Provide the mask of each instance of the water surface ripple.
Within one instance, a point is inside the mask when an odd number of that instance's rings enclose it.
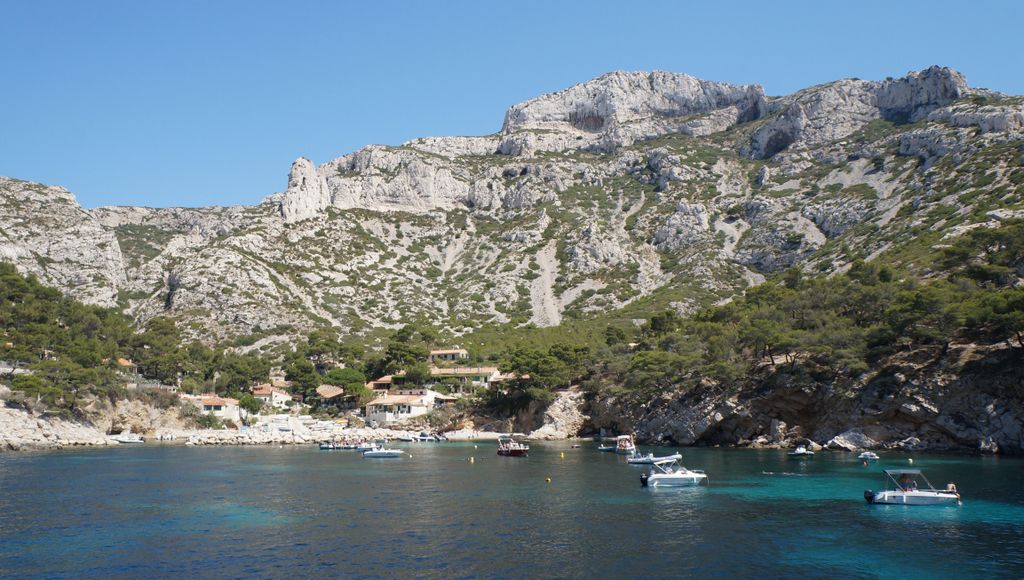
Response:
[[[685,465],[709,472],[709,487],[673,490],[640,488],[639,477],[644,468],[626,465],[621,457],[597,452],[593,443],[574,450],[566,443],[534,444],[528,459],[496,457],[492,443],[405,444],[412,456],[401,460],[370,460],[348,451],[321,452],[314,447],[193,448],[155,445],[107,449],[0,455],[0,577],[380,577],[823,577],[1023,577],[1024,566],[1024,461],[1018,459],[914,456],[915,462],[937,486],[954,480],[966,499],[961,507],[866,506],[863,489],[880,487],[882,467],[908,466],[908,456],[891,454],[867,468],[850,454],[822,453],[812,460],[796,461],[772,450],[682,449]]]

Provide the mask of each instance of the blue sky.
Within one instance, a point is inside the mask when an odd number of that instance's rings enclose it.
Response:
[[[1024,19],[1024,2],[725,2],[508,2],[176,1],[172,2],[23,0],[0,2],[0,62],[4,76],[0,96],[0,174],[69,187],[86,207],[116,204],[164,206],[253,203],[284,187],[291,160],[302,155],[321,163],[371,143],[396,144],[418,136],[487,134],[498,130],[508,105],[618,69],[679,71],[714,80],[761,83],[769,94],[784,94],[813,84],[846,77],[878,79],[937,64],[959,68],[973,85],[1024,95],[1024,55],[1018,27]]]

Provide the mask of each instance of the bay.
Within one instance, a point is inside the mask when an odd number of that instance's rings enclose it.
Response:
[[[683,577],[1024,577],[1024,461],[1014,458],[884,454],[881,461],[866,466],[852,454],[823,452],[809,460],[794,460],[777,450],[682,448],[685,465],[708,472],[709,486],[674,490],[642,488],[638,476],[648,468],[626,465],[622,457],[596,452],[596,444],[533,443],[529,458],[498,457],[492,442],[401,445],[412,455],[401,460],[370,460],[350,451],[320,451],[315,447],[191,447],[149,444],[135,447],[0,455],[0,577],[146,577]],[[938,486],[954,480],[965,499],[960,507],[869,506],[862,499],[863,490],[880,488],[883,468],[908,466],[910,458]]]

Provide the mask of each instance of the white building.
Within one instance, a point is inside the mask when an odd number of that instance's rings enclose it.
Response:
[[[292,400],[291,395],[284,390],[274,387],[269,384],[263,384],[254,387],[252,392],[253,396],[264,404],[285,411],[288,407],[287,403]]]
[[[380,425],[385,425],[402,421],[425,414],[431,410],[449,403],[455,398],[431,390],[423,389],[416,390],[398,390],[384,394],[367,403],[366,407],[365,418],[367,422],[375,422]]]
[[[433,363],[446,362],[455,362],[460,360],[469,359],[469,352],[465,349],[455,347],[457,348],[445,349],[439,349],[431,350],[428,356],[428,360]]]
[[[208,395],[204,396],[199,399],[200,410],[206,414],[211,414],[225,421],[231,421],[237,424],[241,422],[241,410],[236,399]]]

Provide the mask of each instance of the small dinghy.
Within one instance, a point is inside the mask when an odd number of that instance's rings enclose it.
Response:
[[[120,444],[140,444],[145,442],[142,436],[138,434],[133,434],[130,430],[126,430],[118,435],[113,436],[110,438]]]
[[[788,456],[791,458],[801,459],[812,458],[814,455],[814,451],[808,449],[803,445],[798,445],[796,449],[788,453]]]
[[[935,489],[919,469],[891,469],[882,471],[888,477],[887,484],[891,482],[892,486],[877,492],[870,490],[864,491],[864,498],[870,504],[899,505],[961,505],[961,499],[956,487],[951,481],[944,490]],[[917,481],[919,477],[927,487],[919,488]]]
[[[628,464],[653,465],[659,462],[670,461],[676,461],[681,460],[682,456],[677,453],[669,456],[655,457],[653,453],[649,453],[645,454],[636,454],[627,458]]]
[[[696,486],[707,482],[707,475],[701,470],[690,470],[680,465],[676,459],[666,459],[654,463],[650,473],[641,474],[641,484],[645,487],[679,487]]]
[[[858,455],[858,459],[869,461],[875,461],[879,460],[879,456],[875,453],[870,451],[864,451]]]
[[[403,456],[405,452],[401,450],[395,449],[380,448],[378,449],[368,450],[363,452],[363,458],[399,458]]]
[[[399,458],[403,456],[405,452],[397,449],[387,449],[384,441],[376,441],[370,449],[363,450],[362,454],[364,458]]]
[[[319,450],[334,450],[340,448],[335,443],[329,442],[323,442],[319,444]]]

